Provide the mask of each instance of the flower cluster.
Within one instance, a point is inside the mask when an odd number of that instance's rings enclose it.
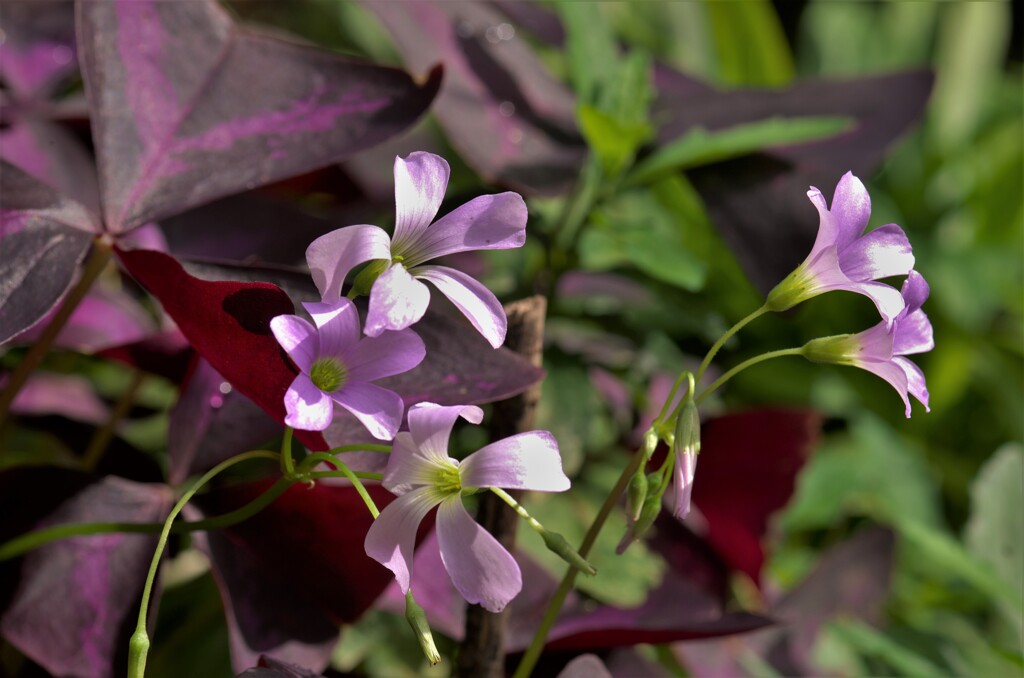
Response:
[[[414,369],[427,354],[422,339],[409,327],[423,317],[430,298],[425,279],[449,298],[495,349],[504,342],[507,321],[500,303],[488,289],[461,271],[425,262],[449,254],[471,250],[513,248],[524,244],[527,212],[519,194],[507,193],[477,197],[433,223],[448,183],[449,165],[439,156],[420,152],[395,161],[396,223],[393,237],[374,225],[345,226],[317,239],[307,248],[307,261],[322,301],[302,304],[314,323],[293,314],[274,317],[270,329],[299,371],[284,396],[287,425],[299,429],[324,430],[331,424],[336,405],[352,413],[377,440],[394,441],[382,485],[399,497],[380,514],[366,536],[365,552],[393,571],[404,592],[410,593],[413,552],[418,525],[432,508],[438,507],[436,526],[443,562],[457,590],[469,601],[498,612],[517,595],[523,583],[514,557],[468,515],[461,498],[486,487],[560,492],[569,488],[555,438],[547,431],[531,431],[500,440],[459,461],[448,456],[448,438],[458,417],[479,424],[484,412],[473,405],[442,406],[432,403],[416,403],[407,410],[401,395],[370,382]],[[364,325],[351,297],[368,292],[370,305]],[[346,298],[341,291],[349,275],[363,263]],[[408,431],[398,432],[407,416]]]
[[[766,306],[771,311],[786,310],[808,299],[832,290],[847,290],[865,295],[874,302],[882,318],[880,325],[855,335],[843,335],[812,340],[801,351],[811,361],[857,366],[879,375],[894,387],[905,402],[907,418],[912,414],[907,393],[914,395],[928,409],[928,395],[923,374],[917,366],[903,356],[932,350],[934,345],[931,324],[921,308],[930,291],[923,277],[914,269],[915,259],[907,236],[898,225],[888,224],[865,233],[871,211],[870,197],[862,182],[848,171],[838,182],[830,208],[820,191],[812,186],[807,195],[818,211],[820,219],[818,234],[808,258],[768,294]],[[901,292],[879,280],[895,276],[907,276]]]

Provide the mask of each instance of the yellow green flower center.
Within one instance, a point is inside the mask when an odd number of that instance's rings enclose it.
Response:
[[[309,376],[314,385],[320,390],[328,393],[336,391],[345,385],[347,378],[347,369],[339,359],[331,357],[324,357],[316,359],[310,369]]]
[[[438,468],[437,475],[434,482],[434,485],[443,495],[448,496],[462,492],[461,478],[458,467],[454,465],[445,465]]]

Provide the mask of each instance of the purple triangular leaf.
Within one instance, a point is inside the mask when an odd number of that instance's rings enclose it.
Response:
[[[451,142],[468,164],[489,180],[529,194],[558,194],[568,189],[577,176],[585,150],[574,125],[574,101],[569,91],[549,74],[525,40],[514,35],[514,28],[502,14],[482,3],[460,3],[420,0],[412,2],[363,2],[366,7],[378,16],[392,35],[407,67],[417,70],[441,60],[447,73],[434,109]]]
[[[99,210],[99,198],[94,161],[77,139],[64,128],[44,119],[25,118],[12,122],[10,127],[0,130],[0,158],[22,169],[34,177],[82,204],[97,214]]]
[[[419,85],[404,72],[355,61],[324,50],[287,42],[237,27],[224,10],[211,0],[172,3],[155,0],[97,0],[78,4],[84,75],[93,110],[93,131],[98,151],[106,228],[116,233],[241,190],[327,165],[404,130],[425,111],[441,83],[438,69]]]
[[[0,345],[34,324],[56,305],[70,285],[98,227],[96,219],[81,205],[65,198],[16,167],[0,160],[0,247],[3,251],[3,258],[0,262]]]
[[[810,251],[819,217],[804,195],[811,184],[828,193],[846,170],[865,176],[874,170],[888,149],[922,115],[934,78],[929,71],[915,71],[843,81],[806,80],[780,90],[740,90],[718,91],[662,66],[656,72],[657,100],[652,115],[668,121],[659,129],[659,143],[668,143],[697,126],[713,130],[772,117],[843,116],[855,119],[853,129],[827,139],[794,145],[745,158],[719,163],[691,171],[689,175],[708,206],[708,211],[754,284],[765,292],[780,281]]]
[[[61,80],[78,69],[74,47],[74,14],[72,2],[33,2],[14,0],[6,0],[3,9],[3,27],[4,39],[0,44],[0,77],[19,100],[44,99]]]
[[[313,672],[300,666],[280,661],[261,655],[257,666],[249,669],[238,675],[238,678],[321,678],[322,674]]]
[[[22,561],[21,577],[9,606],[0,620],[0,629],[7,641],[53,674],[101,678],[124,672],[127,655],[127,640],[133,626],[146,573],[156,545],[156,535],[115,533],[71,538],[49,544],[27,554]],[[85,488],[60,505],[46,520],[46,524],[116,521],[139,522],[159,522],[166,518],[172,502],[171,490],[164,485],[142,484],[114,477],[108,477]]]

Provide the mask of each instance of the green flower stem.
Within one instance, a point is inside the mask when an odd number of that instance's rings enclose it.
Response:
[[[56,314],[33,345],[12,372],[6,385],[0,392],[0,425],[6,420],[15,397],[26,382],[32,372],[39,364],[48,352],[54,341],[82,300],[106,266],[111,256],[113,244],[107,237],[100,237],[94,241],[92,251],[84,266],[81,277],[68,293]]]
[[[679,376],[674,383],[658,415],[652,424],[652,428],[661,424],[665,418],[668,410],[683,381],[689,379],[688,392],[693,392],[696,377],[690,372],[684,370]]]
[[[200,488],[221,472],[241,462],[257,458],[277,459],[277,453],[259,450],[242,453],[225,461],[211,469],[197,480],[182,496],[172,509],[164,523],[147,576],[142,596],[136,629],[130,640],[129,661],[129,678],[143,678],[149,646],[146,624],[148,615],[148,604],[155,578],[170,531],[174,520],[188,502]]]
[[[307,478],[314,467],[320,463],[327,463],[339,470],[345,465],[335,456],[329,452],[314,452],[306,456],[299,465],[295,472],[295,476],[300,480]],[[382,480],[384,474],[372,472],[355,471],[351,472],[359,478],[374,480]]]
[[[513,678],[527,678],[532,671],[542,651],[549,633],[554,624],[568,594],[572,589],[579,570],[570,565],[546,610],[544,616],[528,648],[516,669]],[[584,538],[577,553],[585,559],[596,540],[604,524],[626,488],[631,478],[645,458],[644,448],[640,447],[633,455],[600,509]]]
[[[17,557],[27,552],[61,539],[98,534],[121,533],[134,533],[157,534],[163,529],[163,523],[96,522],[98,523],[76,523],[57,525],[27,533],[0,545],[0,562]],[[282,478],[251,502],[233,511],[217,516],[201,520],[174,524],[170,531],[175,534],[222,529],[243,522],[260,511],[272,502],[298,480]]]
[[[392,446],[384,444],[360,443],[341,446],[330,449],[328,453],[334,455],[355,452],[364,451],[386,453],[392,452]]]
[[[286,478],[292,478],[295,474],[294,463],[292,453],[292,443],[294,431],[291,427],[286,427],[282,440],[281,451],[281,467],[282,475]]]
[[[545,528],[535,519],[510,495],[500,488],[490,487],[489,490],[503,500],[507,504],[536,531],[543,536],[545,532]]]
[[[344,477],[350,480],[374,519],[375,519],[381,514],[375,503],[363,484],[359,479],[356,473],[354,472],[341,462],[337,462],[339,469],[338,471],[321,472],[314,472],[310,474],[310,478],[315,479],[333,477]]]
[[[770,359],[786,356],[795,356],[802,355],[803,347],[782,349],[765,353],[751,358],[732,368],[714,382],[695,399],[695,403],[699,405],[717,389],[738,373],[752,366]]]
[[[94,470],[114,435],[118,424],[128,413],[133,405],[137,394],[146,377],[145,373],[138,369],[134,369],[129,386],[117,403],[108,420],[101,429],[97,430],[91,439],[87,448],[81,459],[82,470],[90,471]]]
[[[727,341],[741,329],[754,320],[769,311],[767,304],[765,304],[738,322],[718,339],[708,352],[701,364],[695,376],[695,382],[699,382],[717,353]]]

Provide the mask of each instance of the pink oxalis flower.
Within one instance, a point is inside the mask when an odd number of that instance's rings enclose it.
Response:
[[[444,266],[425,264],[432,259],[455,253],[476,250],[517,248],[524,244],[527,210],[521,195],[510,192],[477,197],[432,223],[442,202],[449,178],[449,166],[443,158],[426,152],[414,152],[404,159],[397,156],[394,167],[396,206],[396,221],[393,238],[376,226],[360,225],[341,228],[318,238],[307,248],[307,262],[324,301],[329,303],[339,299],[345,278],[355,266],[370,260],[380,261],[379,266],[369,268],[370,278],[376,275],[369,292],[369,309],[364,332],[370,336],[378,336],[386,330],[401,330],[420,320],[428,307],[430,293],[423,281],[428,281],[455,304],[481,334],[496,348],[504,342],[507,320],[499,300],[484,286],[463,272]]]
[[[905,303],[904,309],[895,317],[891,329],[883,322],[861,333],[820,338],[807,343],[803,349],[804,355],[811,361],[855,366],[872,372],[885,380],[897,390],[905,404],[905,416],[911,417],[911,406],[908,395],[912,395],[929,410],[929,395],[921,368],[904,356],[927,352],[934,348],[933,329],[927,316],[921,309],[930,292],[927,282],[917,271],[911,271],[901,290],[901,297]]]
[[[915,261],[910,244],[904,231],[897,224],[889,224],[865,233],[871,210],[870,197],[862,182],[848,171],[837,184],[830,209],[821,192],[812,186],[807,195],[819,212],[820,222],[816,240],[808,257],[784,280],[768,294],[767,307],[773,311],[783,311],[817,295],[834,290],[847,290],[867,296],[874,302],[888,328],[904,307],[903,299],[895,287],[876,281],[888,277],[906,275],[913,269]]]
[[[468,602],[479,604],[490,611],[499,612],[518,594],[522,586],[521,572],[513,556],[491,535],[472,519],[462,503],[462,495],[489,487],[556,492],[567,490],[571,484],[562,469],[560,454],[555,438],[548,431],[532,431],[515,435],[490,444],[460,461],[447,456],[448,442],[453,426],[459,416],[473,423],[481,422],[482,410],[475,406],[442,406],[431,403],[419,403],[408,411],[409,431],[397,434],[383,481],[385,487],[399,497],[382,511],[369,530],[365,540],[365,553],[393,571],[404,594],[410,590],[415,540],[418,526],[431,509],[437,505],[436,530],[442,561],[455,587]]]
[[[303,318],[292,315],[280,315],[271,320],[271,328],[277,340],[300,370],[285,394],[286,424],[296,429],[325,430],[332,421],[335,403],[352,413],[376,439],[393,440],[402,420],[405,405],[399,394],[369,382],[408,371],[418,365],[425,357],[425,347],[419,336],[410,330],[395,332],[376,338],[362,338],[358,310],[350,300],[340,299],[333,303],[303,303],[304,307],[314,320],[315,327]]]

